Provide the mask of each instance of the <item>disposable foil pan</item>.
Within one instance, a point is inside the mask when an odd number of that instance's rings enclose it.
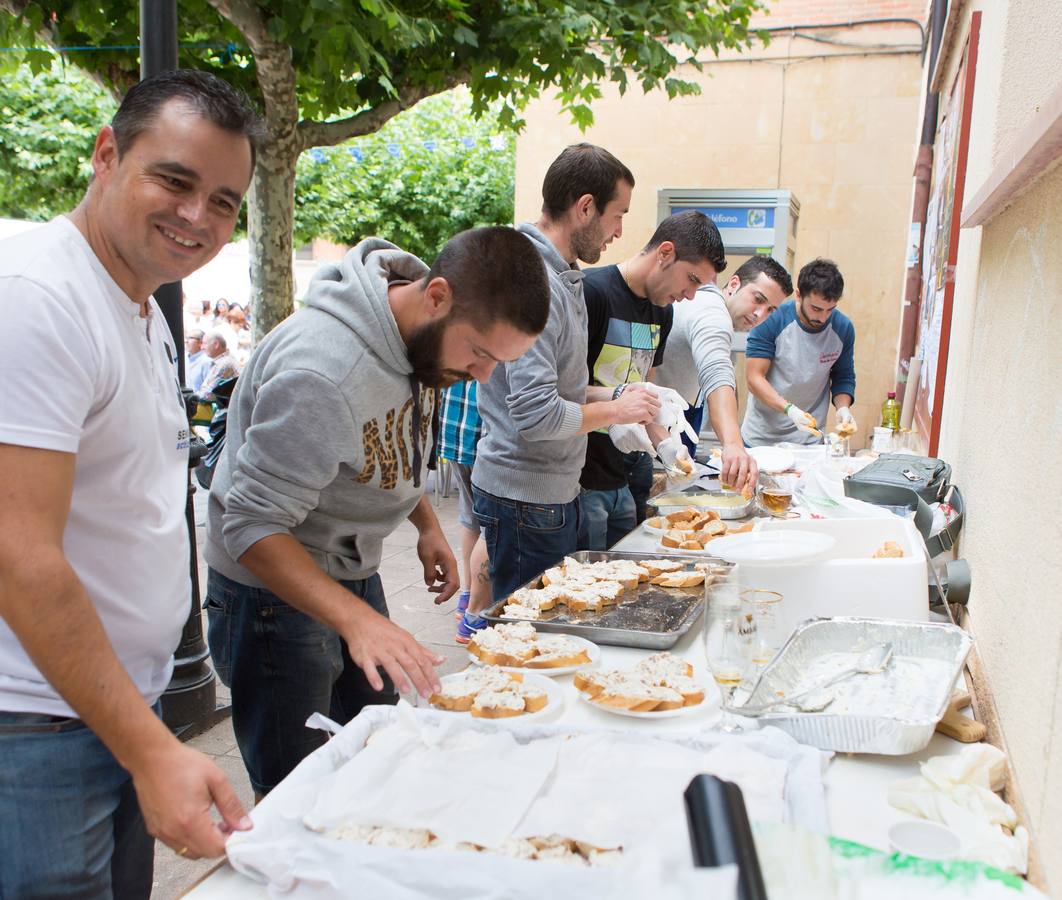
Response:
[[[704,586],[685,588],[667,588],[642,582],[637,588],[621,595],[619,605],[607,607],[601,612],[588,611],[572,613],[562,606],[543,612],[542,617],[531,622],[537,630],[572,634],[602,644],[660,650],[673,647],[698,619],[703,609]],[[607,551],[578,551],[570,557],[581,563],[623,559],[637,560],[654,559],[672,559],[693,565],[709,563],[716,566],[730,567],[725,561],[698,554]],[[489,607],[483,617],[494,623],[515,621],[501,615],[507,600],[501,600]],[[540,587],[540,577],[536,578],[522,587]]]
[[[654,506],[660,515],[663,515],[692,506],[701,511],[711,510],[717,513],[720,519],[728,520],[739,519],[749,516],[752,508],[752,498],[745,499],[730,492],[716,491],[692,490],[687,492],[677,491],[666,491],[649,499],[649,505]],[[743,501],[735,506],[725,505],[716,505],[713,501],[725,497],[732,498],[736,496]]]
[[[803,713],[783,707],[758,717],[759,722],[781,728],[802,743],[823,749],[847,752],[903,755],[917,752],[927,745],[949,702],[953,686],[960,675],[973,639],[955,625],[896,620],[852,617],[812,618],[801,623],[758,679],[747,703],[765,703],[791,693],[815,658],[834,652],[858,653],[874,645],[891,641],[894,657],[938,661],[941,677],[915,685],[922,714],[915,713],[913,705],[905,710],[902,698],[882,696],[879,709],[873,704],[863,712],[833,713],[829,707],[818,713]]]

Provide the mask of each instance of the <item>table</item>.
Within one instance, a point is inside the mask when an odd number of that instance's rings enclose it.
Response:
[[[824,778],[830,834],[882,850],[888,850],[887,830],[892,824],[911,817],[888,805],[887,797],[888,786],[899,779],[918,775],[918,764],[933,756],[958,754],[964,745],[937,733],[921,753],[901,757],[846,754],[837,754],[830,763]],[[584,725],[627,728],[658,734],[692,732],[710,729],[719,719],[718,692],[709,678],[709,694],[700,710],[687,716],[657,720],[621,718],[579,701],[570,675],[557,678],[566,693],[564,709],[551,722],[577,728]],[[195,900],[261,898],[268,896],[264,887],[239,874],[226,863],[185,895]],[[670,651],[690,661],[699,676],[707,675],[699,622]],[[601,664],[603,668],[627,668],[654,651],[602,645]],[[622,551],[657,552],[657,538],[639,527],[613,548]]]

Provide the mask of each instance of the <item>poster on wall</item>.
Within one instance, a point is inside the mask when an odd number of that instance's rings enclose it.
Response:
[[[922,292],[917,344],[923,362],[915,405],[915,420],[919,433],[925,438],[929,455],[937,454],[946,377],[954,287],[954,276],[966,169],[981,12],[975,12],[971,18],[970,30],[957,71],[946,96],[941,98],[943,114],[938,127],[922,258]]]

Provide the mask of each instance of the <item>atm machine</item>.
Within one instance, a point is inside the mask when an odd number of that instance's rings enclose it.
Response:
[[[789,190],[682,188],[658,189],[658,224],[670,215],[692,208],[704,213],[715,223],[721,234],[728,262],[727,270],[717,280],[723,285],[737,268],[752,255],[763,254],[770,255],[783,264],[796,283],[795,249],[800,203]],[[747,334],[735,332],[733,348],[738,385],[739,419],[744,415],[745,399],[744,356]],[[710,428],[706,416],[705,427]]]

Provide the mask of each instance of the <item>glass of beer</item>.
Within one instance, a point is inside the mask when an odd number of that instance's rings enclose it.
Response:
[[[763,511],[774,517],[788,518],[793,496],[793,488],[789,483],[766,476],[761,476],[758,493],[759,504]]]

